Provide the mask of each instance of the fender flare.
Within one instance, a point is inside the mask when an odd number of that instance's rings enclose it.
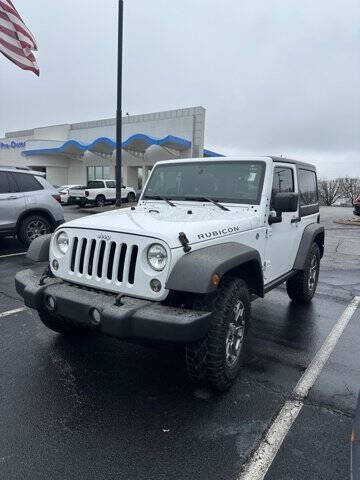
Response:
[[[304,268],[306,259],[313,243],[316,242],[320,249],[320,254],[322,259],[324,251],[325,230],[324,226],[314,223],[305,227],[300,243],[297,254],[294,264],[294,270],[303,270]]]
[[[166,289],[184,292],[188,292],[200,294],[206,294],[217,290],[212,281],[213,274],[217,274],[221,278],[229,272],[233,272],[235,276],[245,277],[244,280],[248,282],[250,290],[258,296],[264,297],[264,285],[261,259],[258,251],[246,245],[232,242],[205,247],[191,252],[183,256],[175,265],[170,274],[166,284]]]
[[[47,235],[44,235],[37,238],[32,241],[28,249],[27,254],[27,258],[35,262],[42,262],[49,261],[49,256],[50,242],[52,237],[52,233]]]

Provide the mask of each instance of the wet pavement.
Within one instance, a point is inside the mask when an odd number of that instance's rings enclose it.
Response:
[[[235,480],[263,437],[265,432],[352,298],[360,293],[360,228],[334,224],[333,219],[345,214],[351,216],[351,210],[323,208],[322,217],[327,229],[326,254],[323,262],[318,293],[311,306],[299,307],[290,303],[285,290],[281,287],[253,303],[253,317],[249,339],[247,365],[241,377],[229,393],[219,396],[206,389],[193,387],[186,379],[181,351],[171,349],[158,350],[122,343],[110,338],[100,337],[66,340],[44,328],[35,314],[29,310],[0,319],[0,411],[1,425],[0,448],[0,479],[23,479],[189,479]],[[285,439],[265,478],[269,480],[312,479],[349,479],[349,443],[353,414],[360,383],[359,362],[360,308],[348,325],[305,401],[305,405]],[[14,290],[13,279],[16,272],[31,265],[25,256],[3,257],[23,250],[14,240],[1,240],[0,249],[0,313],[21,307],[22,303]],[[70,206],[66,211],[68,217],[78,215]]]

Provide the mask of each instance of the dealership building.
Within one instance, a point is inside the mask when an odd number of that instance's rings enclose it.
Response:
[[[89,180],[115,178],[116,134],[116,118],[79,123],[40,127],[24,131],[8,132],[0,142],[0,166],[29,167],[46,173],[47,180],[54,185],[85,184]],[[140,115],[128,115],[123,118],[122,171],[124,184],[140,189],[154,164],[160,160],[219,156],[218,154],[204,148],[205,120],[205,110],[202,106],[183,109],[173,110]]]

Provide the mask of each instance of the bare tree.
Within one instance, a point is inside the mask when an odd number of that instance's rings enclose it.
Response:
[[[340,189],[343,196],[350,200],[353,205],[355,200],[360,194],[360,177],[346,177],[340,179]]]
[[[331,179],[333,180],[319,179],[319,193],[321,198],[323,202],[326,206],[332,206],[341,195],[340,179]]]

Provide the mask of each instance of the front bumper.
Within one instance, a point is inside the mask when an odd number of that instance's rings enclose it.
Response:
[[[97,329],[101,333],[123,339],[132,339],[184,343],[193,342],[202,338],[206,335],[210,321],[211,313],[166,306],[160,303],[128,297],[122,297],[120,306],[116,306],[116,295],[95,290],[91,290],[68,283],[58,279],[47,279],[44,285],[40,285],[40,275],[30,270],[19,271],[15,278],[16,290],[22,296],[27,307],[40,311],[44,311],[70,319],[76,323]],[[95,327],[91,321],[91,313],[95,307],[101,314],[101,322]],[[55,300],[55,310],[49,311],[46,300],[49,295]]]

